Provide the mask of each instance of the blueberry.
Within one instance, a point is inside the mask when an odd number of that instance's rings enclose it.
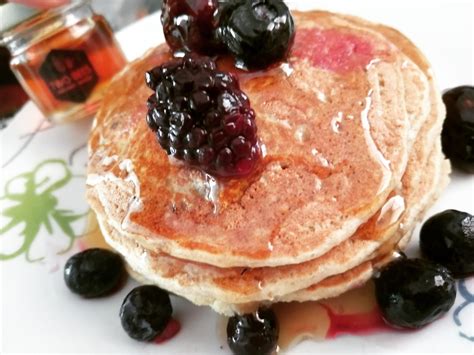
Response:
[[[226,47],[236,58],[237,66],[250,69],[262,69],[285,59],[293,42],[294,36],[294,21],[288,8],[282,0],[251,0],[247,1],[230,1],[231,6],[221,7],[221,11],[217,36]]]
[[[269,309],[259,309],[255,314],[237,315],[230,318],[227,325],[227,341],[230,348],[235,355],[265,355],[273,353],[276,349],[279,333],[279,326],[275,315],[273,311]]]
[[[448,269],[440,265],[421,259],[408,259],[400,258],[391,263],[382,270],[379,277],[375,279],[376,298],[385,321],[392,326],[399,328],[419,328],[439,318],[449,310],[455,302],[456,290],[455,282]]]
[[[420,247],[424,255],[431,260],[441,264],[448,268],[456,276],[464,276],[474,273],[474,217],[467,213],[454,210],[447,210],[433,216],[426,221],[422,227],[420,234]]]
[[[447,114],[444,122],[442,134],[442,141],[443,151],[447,158],[449,158],[454,166],[467,172],[474,173],[474,87],[470,86],[462,86],[447,91],[443,96],[443,100],[446,106]]]
[[[116,289],[126,273],[123,260],[120,255],[105,249],[93,248],[76,254],[69,259],[66,264],[64,270],[64,277],[66,285],[73,292],[87,298],[98,297],[107,294]]]
[[[161,334],[171,319],[172,311],[172,307],[168,293],[156,286],[150,285],[135,287],[125,298],[120,310],[120,315],[122,327],[131,338],[141,341],[151,341]]]

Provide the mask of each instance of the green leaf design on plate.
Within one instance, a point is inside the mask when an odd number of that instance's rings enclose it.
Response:
[[[15,237],[23,238],[21,245],[15,251],[8,253],[0,253],[0,261],[12,259],[22,254],[31,262],[38,261],[44,258],[33,259],[30,255],[30,249],[43,225],[51,236],[54,232],[52,222],[54,221],[69,240],[68,246],[59,253],[64,253],[71,248],[76,237],[71,224],[81,218],[85,217],[88,213],[76,214],[72,210],[57,209],[58,200],[54,193],[69,183],[73,176],[65,161],[60,159],[50,159],[40,163],[32,171],[15,176],[6,183],[3,195],[0,200],[8,200],[15,204],[2,210],[2,215],[8,219],[7,224],[0,228],[0,235],[5,238],[7,232],[19,225],[24,225],[23,230]],[[21,192],[12,192],[14,185],[23,187]],[[48,171],[54,171],[60,175],[52,177]]]

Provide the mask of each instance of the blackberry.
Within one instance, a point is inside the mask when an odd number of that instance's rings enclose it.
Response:
[[[229,5],[222,7],[217,32],[217,37],[235,57],[237,66],[250,69],[263,69],[274,63],[283,60],[287,55],[294,39],[294,21],[288,8],[282,0],[260,0],[238,1],[233,0]]]
[[[120,310],[120,315],[122,327],[131,338],[142,341],[151,341],[162,334],[171,319],[172,311],[172,307],[168,293],[158,287],[150,285],[135,287],[125,298]]]
[[[146,84],[155,91],[156,99],[150,98],[147,103],[149,107],[146,120],[151,130],[155,132],[159,143],[168,155],[184,161],[190,165],[195,166],[212,175],[223,177],[232,177],[245,175],[251,172],[255,166],[260,154],[257,142],[255,115],[246,96],[240,89],[238,81],[232,74],[218,71],[214,61],[207,57],[200,57],[188,54],[183,59],[176,59],[146,73]]]
[[[419,328],[439,318],[449,310],[454,303],[456,295],[455,281],[448,270],[443,266],[419,259],[408,259],[400,258],[391,263],[382,270],[379,277],[375,279],[376,298],[385,321],[392,326],[402,328]]]
[[[447,113],[442,132],[442,141],[443,151],[447,158],[449,158],[453,165],[458,168],[467,172],[474,173],[474,87],[470,86],[462,86],[447,91],[443,96],[443,100],[447,109]]]
[[[218,0],[164,0],[162,8],[161,21],[163,25],[164,35],[169,46],[174,50],[194,51],[203,54],[212,54],[219,51],[221,46],[214,34],[217,24],[214,16],[218,7]]]
[[[230,348],[235,355],[267,355],[271,354],[276,350],[279,333],[279,327],[276,316],[272,310],[268,309],[260,309],[254,314],[237,315],[232,317],[228,320],[227,331],[227,341]]]
[[[420,247],[424,255],[428,258],[447,267],[456,276],[466,276],[474,273],[474,216],[467,213],[454,210],[447,210],[431,217],[423,224],[420,234]]]
[[[120,255],[105,249],[94,248],[83,251],[74,255],[66,262],[64,270],[64,279],[67,286],[71,291],[84,297],[91,298],[105,295],[116,289],[126,274],[124,263]]]

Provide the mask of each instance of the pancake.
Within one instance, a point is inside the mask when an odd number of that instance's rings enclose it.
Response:
[[[358,265],[368,258],[373,258],[381,253],[391,253],[393,242],[387,249],[382,243],[394,234],[399,225],[392,222],[390,232],[386,233],[385,238],[379,238],[378,233],[371,233],[372,240],[364,239],[361,234],[342,244],[321,257],[299,265],[258,269],[221,269],[203,264],[198,264],[174,258],[168,255],[155,253],[136,244],[135,238],[127,238],[103,225],[107,241],[125,256],[134,270],[152,281],[199,304],[208,304],[221,312],[227,313],[242,309],[249,309],[249,302],[273,300],[300,300],[305,298],[298,295],[301,291],[292,296],[284,295],[290,290],[297,289],[302,285],[311,285],[333,274],[338,274]],[[410,194],[417,196],[429,196],[434,185],[432,180],[440,174],[434,170],[439,164],[440,150],[438,146],[429,156],[439,159],[423,159],[430,164],[420,169],[420,161],[416,162],[417,167],[416,171],[426,173],[421,175],[427,180],[422,184],[404,180],[407,185],[411,185],[412,189],[404,189]],[[352,280],[346,280],[338,286],[341,292],[352,284]],[[431,137],[426,136],[421,143],[427,145]],[[405,199],[412,201],[417,200],[408,194]],[[373,217],[379,219],[380,215]],[[434,117],[438,117],[435,111]]]
[[[324,280],[303,290],[282,297],[279,301],[314,301],[330,297],[335,297],[353,288],[361,285],[369,280],[373,275],[375,271],[391,261],[398,256],[396,250],[401,250],[399,244],[401,234],[411,235],[418,221],[423,218],[426,208],[429,204],[425,203],[421,209],[417,204],[415,210],[419,212],[412,220],[412,224],[399,226],[398,231],[383,245],[372,255],[370,260],[360,265],[355,268]],[[439,197],[439,193],[445,188],[448,180],[445,161],[439,146],[435,146],[432,152],[432,158],[429,162],[426,168],[428,173],[424,175],[425,181],[419,183],[414,188],[419,196],[426,196],[425,201],[432,203]],[[410,208],[405,209],[413,214]]]
[[[310,299],[315,300],[320,298],[321,287],[317,287],[317,293],[310,286],[309,290],[297,291],[291,295],[285,294],[290,290],[298,289],[302,285],[312,285],[332,275],[339,274],[358,266],[369,258],[375,258],[382,253],[392,254],[394,244],[390,239],[396,232],[387,233],[386,238],[388,245],[382,244],[382,240],[374,241],[350,239],[321,257],[302,264],[279,267],[254,269],[231,268],[223,269],[204,264],[199,264],[174,258],[164,254],[157,254],[138,245],[134,240],[107,229],[107,226],[101,226],[107,241],[116,249],[125,256],[132,268],[151,282],[189,299],[195,303],[209,305],[219,312],[227,314],[237,311],[249,310],[254,302],[259,304],[269,302]],[[440,174],[436,170],[441,164],[441,153],[438,147],[432,156],[438,159],[429,159],[429,165],[419,170],[425,172],[425,179],[431,180],[414,186],[410,193],[430,196],[433,189],[437,190],[436,182]],[[349,276],[340,276],[338,284],[332,283],[331,290],[340,289],[334,296],[343,292],[352,286],[354,273],[349,272]],[[364,269],[364,278],[368,279]],[[399,228],[399,224],[394,225]]]
[[[450,164],[444,157],[442,153],[439,136],[445,115],[445,108],[442,102],[428,61],[412,42],[399,32],[386,26],[372,24],[358,18],[348,16],[347,19],[359,24],[363,23],[368,27],[374,28],[400,47],[407,56],[423,70],[430,84],[431,118],[432,123],[436,118],[436,123],[425,125],[419,136],[429,138],[424,140],[425,145],[418,145],[409,158],[409,162],[403,180],[409,179],[414,175],[418,177],[410,179],[416,184],[413,188],[418,194],[407,193],[406,182],[403,189],[407,206],[414,206],[405,210],[398,230],[393,237],[376,252],[380,255],[371,262],[367,262],[345,273],[331,277],[317,284],[284,297],[282,301],[297,301],[316,300],[337,296],[358,285],[362,284],[371,278],[375,268],[379,268],[391,261],[396,255],[393,250],[403,250],[409,241],[413,230],[418,222],[422,220],[427,210],[438,198],[449,182]],[[432,166],[428,171],[417,166],[428,142],[430,137],[436,137],[433,149],[428,158],[428,164]],[[411,100],[407,98],[408,107]],[[418,173],[423,170],[423,174]]]
[[[359,239],[354,240],[350,239],[339,245],[333,251],[322,256],[300,264],[275,267],[251,268],[220,268],[206,264],[188,261],[146,249],[133,238],[126,237],[110,227],[105,221],[98,219],[106,241],[124,256],[134,271],[140,274],[153,283],[184,297],[199,305],[208,305],[214,308],[217,303],[234,304],[239,304],[260,301],[272,300],[291,292],[307,287],[328,277],[345,271],[357,266],[369,255],[376,251],[379,243],[374,241]]]
[[[315,12],[310,22],[301,21],[303,14],[294,13],[298,29],[294,48],[288,64],[291,72],[278,68],[241,79],[241,87],[247,94],[256,112],[259,135],[267,153],[262,159],[261,169],[248,178],[217,182],[199,171],[172,163],[156,143],[143,118],[146,110],[144,103],[149,93],[142,81],[142,72],[169,59],[167,48],[163,45],[132,65],[111,84],[111,88],[105,96],[91,136],[88,197],[94,210],[102,208],[107,220],[115,229],[130,233],[149,249],[158,250],[179,258],[225,267],[239,266],[256,267],[296,264],[318,257],[348,238],[382,206],[402,175],[408,158],[409,119],[405,107],[403,75],[400,68],[407,59],[396,47],[382,37],[346,24],[338,24],[336,15],[321,17]],[[308,51],[306,42],[330,43],[335,37],[350,49],[355,43],[360,52],[340,52],[329,46],[333,61],[319,61],[314,56],[319,47]],[[116,100],[124,95],[130,100]],[[343,122],[334,125],[341,115]]]
[[[346,272],[329,277],[316,284],[309,287],[281,297],[274,298],[271,302],[310,301],[315,301],[325,298],[338,296],[348,290],[361,285],[372,277],[375,269],[380,267],[392,260],[397,255],[393,251],[398,240],[395,232],[395,237],[393,237],[374,253],[369,261],[365,262]],[[446,165],[441,152],[439,145],[436,145],[430,153],[430,158],[427,166],[420,170],[425,171],[423,184],[419,182],[412,190],[419,196],[427,196],[427,200],[432,201],[446,185],[447,172],[445,169]],[[214,303],[213,307],[218,309],[221,312],[229,315],[235,312],[248,312],[261,305],[262,301],[248,304],[224,304],[223,301]],[[405,226],[404,230],[413,229],[415,225],[409,227]],[[141,279],[145,282],[149,282],[149,280]],[[189,297],[189,288],[186,293]],[[422,216],[417,216],[418,220]],[[422,210],[421,215],[425,212]],[[408,196],[407,200],[411,200]]]
[[[237,73],[256,111],[260,136],[267,151],[262,169],[248,179],[219,183],[197,171],[164,160],[143,126],[144,110],[131,100],[130,108],[113,99],[123,91],[133,98],[147,97],[134,73],[146,70],[168,58],[166,48],[160,47],[133,64],[112,85],[97,119],[90,143],[91,156],[88,180],[88,197],[108,242],[125,257],[133,270],[141,277],[201,305],[208,305],[220,313],[246,312],[263,303],[314,300],[335,296],[368,280],[375,269],[393,258],[393,252],[407,237],[448,178],[437,139],[442,112],[434,81],[416,48],[396,31],[355,18],[320,12],[294,14],[301,38],[297,39],[288,65],[253,75]],[[369,60],[365,50],[340,60],[326,62],[313,58],[315,48],[303,49],[308,37],[331,42],[333,37],[357,44],[363,48],[370,42],[379,52]],[[377,191],[365,187],[361,195],[356,190],[350,195],[349,187],[356,189],[363,185],[365,176],[362,167],[370,172],[379,163],[368,184],[379,183]],[[353,157],[372,164],[360,166],[340,166],[345,152],[347,161]],[[136,132],[142,138],[137,147],[131,148],[128,141]],[[361,72],[365,73],[366,94],[361,96]],[[356,101],[341,102],[342,93]],[[329,198],[333,203],[326,211],[322,210]],[[332,143],[337,151],[332,156],[328,150]],[[310,154],[303,155],[305,147],[312,147]],[[172,219],[161,210],[165,204]],[[313,132],[322,133],[320,137],[313,137]],[[154,195],[148,195],[156,183]],[[253,241],[257,247],[250,254]],[[155,203],[158,211],[150,211]],[[362,68],[359,61],[368,61]]]
[[[346,16],[345,19],[351,21],[356,24],[360,24],[377,31],[394,43],[404,52],[416,66],[422,70],[429,81],[430,85],[429,95],[431,104],[431,112],[437,111],[437,122],[429,127],[425,127],[425,134],[436,137],[435,142],[438,146],[438,151],[441,151],[441,145],[440,136],[444,119],[446,115],[446,109],[441,99],[437,83],[432,71],[430,63],[424,55],[410,40],[397,30],[380,24],[371,23],[359,18],[351,16]],[[426,211],[438,198],[449,182],[449,175],[451,171],[450,162],[444,158],[441,168],[441,175],[437,185],[438,187],[436,192],[432,194],[423,196],[418,200],[412,201],[417,204],[417,209],[411,209],[411,213],[405,213],[401,222],[402,225],[411,225],[421,221]],[[408,243],[411,237],[411,231],[400,227],[399,233],[393,239],[394,246],[399,239],[398,249],[404,249]],[[416,173],[409,170],[416,170],[416,162],[420,157],[424,149],[422,144],[416,150],[415,154],[412,154],[410,158],[415,162],[407,165],[412,169],[407,169],[404,175]],[[412,65],[408,63],[404,65],[404,69],[410,68]],[[408,98],[406,102],[412,102]]]
[[[371,256],[372,261],[367,262],[345,273],[331,277],[306,289],[284,296],[282,301],[294,301],[317,300],[324,298],[337,296],[352,288],[365,282],[371,278],[375,268],[379,268],[391,261],[397,255],[396,250],[403,250],[410,239],[413,230],[418,222],[422,220],[427,210],[438,198],[449,182],[450,164],[445,158],[441,150],[440,138],[441,128],[445,115],[445,107],[441,100],[435,79],[430,68],[429,62],[413,43],[401,33],[391,28],[381,25],[373,24],[358,18],[347,16],[345,20],[377,30],[402,49],[412,62],[404,64],[404,69],[408,69],[412,78],[417,77],[412,75],[412,63],[416,63],[416,67],[422,69],[424,73],[429,86],[430,108],[430,118],[428,122],[417,120],[425,125],[418,123],[411,118],[412,126],[422,127],[419,135],[423,143],[416,145],[409,158],[409,162],[402,180],[402,189],[407,207],[403,213],[398,230],[375,254]],[[428,156],[424,153],[434,140],[434,146]],[[407,107],[411,107],[416,101],[406,98]],[[423,114],[424,107],[422,112],[410,109],[416,117]],[[428,164],[426,168],[422,168],[424,162]]]
[[[319,281],[330,275],[340,273],[356,266],[374,252],[387,239],[395,232],[399,218],[393,216],[401,216],[403,210],[395,210],[385,209],[383,218],[379,213],[372,217],[373,222],[359,229],[358,233],[345,243],[338,246],[322,257],[299,265],[291,265],[275,268],[253,269],[247,270],[242,276],[243,268],[232,268],[222,269],[203,264],[199,264],[176,258],[159,251],[149,249],[137,244],[138,237],[129,234],[126,236],[113,228],[106,222],[101,220],[106,237],[113,247],[125,255],[134,269],[161,286],[170,289],[175,293],[187,296],[202,289],[208,290],[208,294],[201,297],[214,301],[213,298],[218,299],[222,302],[231,300],[236,303],[245,303],[251,301],[273,299],[292,291],[300,289]],[[395,201],[400,201],[400,196],[394,195],[387,203],[388,207]],[[419,144],[427,144],[432,137],[426,136]],[[415,171],[429,171],[425,168]],[[429,127],[430,121],[424,126]],[[405,183],[411,185],[410,180]],[[425,159],[416,164],[422,163]]]

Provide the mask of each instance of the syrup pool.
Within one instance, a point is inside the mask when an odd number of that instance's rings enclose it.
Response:
[[[365,285],[347,292],[337,297],[318,301],[279,303],[272,306],[278,320],[280,329],[277,353],[284,354],[293,347],[304,340],[313,341],[327,341],[341,335],[364,335],[393,330],[384,321],[375,299],[375,291],[373,282],[369,281]],[[218,315],[217,326],[217,334],[223,343],[227,342],[226,328],[227,324],[227,318]]]
[[[337,297],[320,301],[298,303],[296,302],[275,304],[273,308],[279,321],[280,326],[279,349],[283,351],[297,344],[305,339],[320,341],[333,338],[344,334],[363,335],[390,329],[384,322],[375,300],[374,284],[369,281],[367,284]]]
[[[82,236],[78,241],[79,247],[82,250],[94,248],[102,248],[112,250],[112,249],[106,242],[101,232],[95,213],[91,209],[87,217],[87,223],[84,232]]]

